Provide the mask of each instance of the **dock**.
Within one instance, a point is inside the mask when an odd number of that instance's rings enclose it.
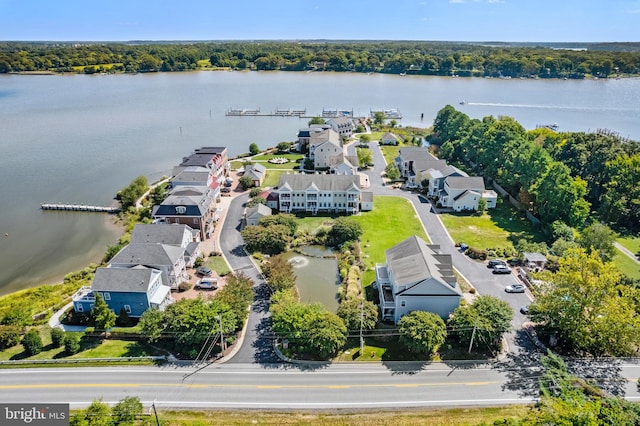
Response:
[[[306,116],[306,109],[300,109],[278,108],[271,112],[261,112],[260,108],[254,109],[236,109],[232,108],[224,112],[226,116],[255,116],[266,116],[289,117],[293,117],[300,118]]]
[[[402,115],[399,109],[393,109],[375,110],[371,109],[370,111],[370,115],[372,118],[377,114],[375,113],[380,113],[384,114],[384,118],[387,119],[402,119]]]
[[[49,203],[41,203],[41,210],[52,211],[73,211],[88,212],[107,213],[112,214],[117,213],[121,210],[116,207],[99,206],[78,204],[71,204]]]

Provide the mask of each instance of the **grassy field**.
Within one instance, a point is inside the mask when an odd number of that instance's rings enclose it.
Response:
[[[83,282],[72,282],[70,283],[62,284],[44,285],[28,289],[22,290],[0,297],[0,318],[4,317],[5,314],[12,310],[19,309],[27,312],[29,316],[45,311],[54,307],[63,305],[67,299],[85,283]]]
[[[290,154],[267,154],[257,155],[253,157],[252,156],[252,160],[259,161],[267,161],[274,158],[286,158],[290,160],[290,162],[295,162],[302,159],[304,155],[300,154],[294,154],[288,153]]]
[[[36,360],[59,359],[76,359],[99,358],[164,355],[164,352],[158,350],[143,343],[134,341],[113,339],[101,340],[90,338],[82,338],[80,342],[81,344],[81,351],[71,356],[66,355],[63,347],[54,348],[51,343],[49,328],[46,326],[39,327],[40,336],[43,342],[43,351],[36,355],[32,356],[28,356],[24,352],[22,344],[0,351],[0,360]]]
[[[416,235],[428,241],[425,231],[411,203],[404,198],[396,197],[376,196],[374,200],[374,209],[368,212],[364,212],[354,217],[361,225],[363,229],[363,234],[361,238],[361,248],[367,267],[362,279],[363,287],[369,286],[375,279],[375,271],[371,269],[378,263],[385,261],[385,250],[413,235]]]
[[[266,174],[265,180],[263,181],[262,188],[273,187],[277,186],[278,184],[280,175],[286,172],[287,171],[281,170],[268,170]]]
[[[622,236],[617,239],[617,242],[635,254],[640,253],[640,236]]]
[[[614,263],[620,272],[626,275],[631,278],[640,279],[640,264],[627,256],[623,253],[616,249],[616,254],[613,259]]]
[[[387,146],[380,146],[380,148],[387,164],[392,163],[394,162],[396,157],[398,157],[401,146],[391,146],[385,145]]]
[[[226,275],[231,271],[223,256],[210,256],[206,262],[206,266],[212,270],[216,271],[217,275]]]
[[[252,424],[263,425],[353,426],[367,425],[398,426],[427,425],[432,426],[455,426],[489,424],[506,419],[517,419],[525,416],[531,407],[520,404],[502,407],[438,409],[409,409],[395,410],[342,412],[338,411],[294,411],[290,412],[254,411],[158,411],[158,417],[162,424],[171,426],[240,425]]]
[[[310,234],[314,234],[322,227],[329,229],[333,223],[333,219],[338,216],[328,215],[321,216],[314,216],[302,217],[298,218],[298,230],[306,232]]]
[[[530,240],[534,242],[544,242],[544,235],[539,231],[533,228],[531,224],[524,215],[520,214],[507,203],[499,203],[497,207],[480,216],[468,213],[442,213],[440,218],[454,241],[463,242],[472,247],[480,249],[507,248],[512,247],[517,240],[522,239]]]

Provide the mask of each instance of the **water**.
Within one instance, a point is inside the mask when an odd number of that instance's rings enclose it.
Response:
[[[224,111],[230,108],[259,108],[264,112],[278,108],[307,109],[308,114],[319,114],[323,108],[353,109],[357,115],[367,115],[370,109],[397,108],[405,115],[399,124],[429,127],[439,109],[449,103],[474,118],[490,115],[511,115],[529,129],[541,124],[558,123],[561,130],[582,131],[607,128],[618,131],[623,137],[640,138],[640,79],[584,81],[475,79],[342,73],[225,72],[196,72],[101,76],[32,76],[0,75],[0,169],[2,204],[0,219],[0,294],[46,282],[56,282],[67,273],[100,259],[106,247],[116,241],[120,231],[109,222],[108,215],[41,212],[38,206],[43,202],[59,202],[110,205],[117,191],[139,175],[145,175],[151,180],[158,179],[196,147],[207,145],[227,145],[231,157],[246,151],[253,142],[263,148],[294,139],[298,129],[306,125],[307,119],[272,117],[224,117]]]
[[[321,303],[325,308],[334,313],[338,310],[338,292],[340,280],[338,269],[338,264],[336,258],[325,258],[321,256],[331,255],[332,252],[322,247],[310,246],[301,248],[304,254],[294,253],[288,253],[284,256],[292,263],[296,277],[296,286],[298,290],[301,301],[305,303]]]

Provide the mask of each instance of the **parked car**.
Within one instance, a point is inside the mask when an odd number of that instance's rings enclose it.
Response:
[[[201,279],[196,283],[195,288],[197,289],[210,290],[214,290],[218,288],[218,278],[216,277],[206,277]]]
[[[205,276],[208,277],[212,275],[213,271],[210,269],[206,267],[198,267],[196,270],[196,274],[201,276]]]
[[[509,274],[511,273],[511,269],[508,266],[504,265],[497,265],[493,267],[493,274]]]
[[[506,265],[508,264],[504,261],[499,259],[492,259],[491,261],[490,259],[487,265],[488,268],[492,268],[498,265],[508,266]]]
[[[219,190],[223,193],[230,193],[231,191],[232,190],[228,187],[224,187]]]
[[[520,307],[520,312],[525,315],[527,315],[529,312],[529,306],[527,305]]]
[[[510,285],[505,288],[505,292],[510,293],[524,293],[526,289],[524,285],[516,283]]]

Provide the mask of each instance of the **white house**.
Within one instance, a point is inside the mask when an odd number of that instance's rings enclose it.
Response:
[[[280,176],[278,187],[278,197],[279,211],[287,213],[298,211],[316,214],[320,211],[354,214],[360,211],[361,197],[362,192],[359,186],[360,178],[356,175],[308,174],[285,174]]]
[[[350,137],[353,133],[355,126],[352,118],[346,117],[336,117],[328,120],[326,122],[327,125],[331,126],[332,129],[342,137],[346,138]]]
[[[245,169],[244,176],[247,176],[251,178],[254,186],[256,187],[260,187],[266,175],[266,167],[261,164],[256,163],[246,166]]]
[[[342,143],[340,136],[330,128],[320,133],[313,133],[309,146],[309,158],[313,161],[315,169],[328,169],[330,166],[330,158],[343,152]]]
[[[471,210],[477,210],[480,198],[485,198],[487,208],[495,208],[497,200],[497,195],[494,191],[485,189],[484,182],[482,177],[466,177],[450,176],[444,179],[444,188],[438,192],[438,203],[447,208],[451,208],[456,211]]]
[[[359,161],[357,156],[348,156],[341,153],[334,156],[330,157],[329,161],[329,165],[330,173],[340,175],[356,175],[358,170]]]
[[[456,281],[452,266],[451,255],[441,253],[438,245],[430,245],[416,235],[407,239],[386,251],[386,264],[376,264],[376,281],[379,292],[381,315],[382,320],[397,323],[402,316],[413,311],[426,311],[435,313],[445,319],[458,307],[462,297],[462,293]]]
[[[424,171],[431,169],[439,170],[446,167],[446,160],[442,160],[438,159],[431,154],[427,147],[403,147],[399,149],[399,155],[395,158],[395,163],[399,170],[401,177],[405,178],[407,187],[417,187],[421,185],[422,176]]]
[[[379,145],[392,145],[396,146],[399,142],[398,137],[394,134],[390,132],[386,132],[381,138],[379,143],[381,144]]]
[[[468,174],[458,168],[449,165],[438,169],[431,168],[423,172],[422,173],[422,180],[428,180],[428,190],[427,194],[432,197],[438,196],[438,194],[444,187],[444,182],[447,177],[468,177]]]
[[[245,211],[244,218],[245,226],[254,226],[258,225],[260,221],[263,217],[268,216],[272,214],[272,209],[264,204],[258,204],[252,207],[247,207]]]
[[[308,152],[309,148],[312,139],[316,136],[331,128],[331,126],[326,124],[319,124],[315,125],[311,125],[307,128],[300,129],[297,134],[297,150],[300,152]]]

